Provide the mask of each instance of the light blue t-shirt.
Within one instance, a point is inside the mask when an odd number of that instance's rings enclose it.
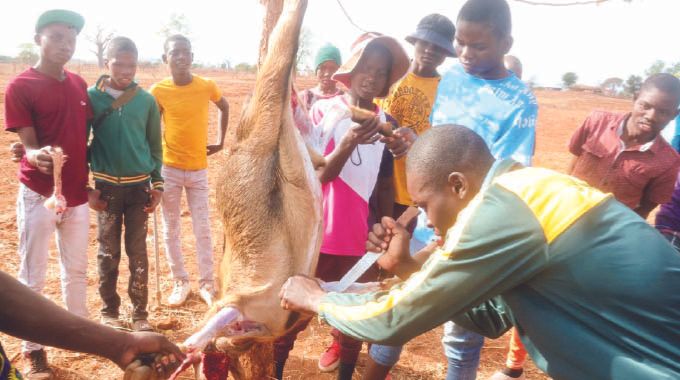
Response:
[[[538,105],[534,94],[522,81],[513,74],[501,79],[487,80],[466,73],[462,65],[456,63],[442,76],[431,114],[431,123],[433,127],[444,124],[456,124],[470,128],[482,137],[487,144],[492,155],[498,160],[511,158],[530,167],[535,145],[535,129]],[[426,216],[420,215],[413,238],[426,243],[435,238],[432,230],[425,225]]]
[[[662,130],[661,135],[676,151],[680,152],[680,115],[673,120]]]

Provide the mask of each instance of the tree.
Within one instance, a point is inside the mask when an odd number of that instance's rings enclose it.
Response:
[[[635,75],[631,75],[626,81],[624,85],[624,92],[628,95],[632,97],[633,96],[638,92],[642,85],[642,77]]]
[[[680,78],[680,61],[670,65],[666,68],[666,72],[671,74],[679,78]]]
[[[624,80],[620,78],[616,77],[611,77],[602,82],[600,86],[603,93],[610,96],[614,96],[618,95],[623,92],[624,88]]]
[[[191,31],[188,20],[184,14],[178,14],[173,12],[170,17],[170,20],[166,24],[161,27],[159,34],[165,39],[176,34],[180,34],[189,37],[191,33]]]
[[[300,31],[297,54],[296,59],[296,70],[298,73],[310,67],[308,61],[312,55],[311,48],[312,32],[308,28],[304,27]]]
[[[23,43],[18,46],[19,48],[19,52],[16,58],[19,62],[24,64],[31,65],[35,64],[39,60],[39,55],[37,51],[35,43]]]
[[[244,62],[237,64],[233,67],[236,72],[254,72],[258,69],[255,65]]]
[[[94,34],[86,35],[87,40],[94,44],[95,48],[90,50],[97,58],[98,66],[103,69],[104,65],[104,55],[106,46],[110,40],[114,37],[114,31],[108,31],[101,25],[96,25],[96,31]]]
[[[653,75],[656,74],[662,73],[666,71],[666,66],[665,62],[661,60],[657,60],[645,71],[645,75],[648,77]]]
[[[572,86],[577,82],[578,78],[577,74],[573,72],[566,72],[562,77],[562,81],[565,88],[568,88]]]

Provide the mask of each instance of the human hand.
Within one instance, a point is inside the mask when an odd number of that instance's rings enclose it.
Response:
[[[123,352],[119,358],[113,360],[118,366],[126,371],[124,379],[136,380],[137,379],[164,379],[170,376],[179,365],[184,360],[185,356],[180,349],[161,334],[146,332],[140,332],[136,333],[126,333],[126,343],[124,347]],[[140,355],[149,354],[153,357],[153,361],[147,365],[143,364]]]
[[[327,293],[321,289],[320,285],[315,279],[301,275],[296,275],[288,279],[283,285],[279,294],[281,307],[286,310],[318,313],[318,308],[321,298]]]
[[[160,190],[156,189],[153,189],[149,190],[149,199],[146,205],[143,210],[147,213],[153,213],[160,202],[162,197],[163,192]]]
[[[223,144],[215,144],[211,145],[208,145],[207,148],[207,155],[209,156],[222,150],[223,148]]]
[[[368,118],[358,123],[353,124],[347,132],[346,136],[347,136],[353,145],[366,144],[372,144],[380,139],[380,135],[378,134],[381,125],[379,117],[375,116],[375,117]]]
[[[44,174],[51,175],[53,168],[53,163],[52,158],[50,153],[51,147],[45,147],[37,149],[27,149],[25,153],[27,160],[31,165],[37,168],[40,172]]]
[[[399,273],[401,266],[414,264],[409,249],[410,234],[403,226],[390,217],[383,217],[380,223],[373,225],[372,229],[369,233],[366,245],[367,251],[385,253],[378,258],[377,262],[380,267],[391,273]]]
[[[108,203],[101,198],[101,191],[97,189],[92,189],[88,191],[88,204],[91,209],[97,211],[103,211],[107,209]]]
[[[416,140],[417,136],[410,128],[405,127],[401,127],[395,131],[391,136],[386,136],[381,138],[381,142],[385,143],[387,147],[395,158],[399,158],[405,156],[413,143]]]
[[[22,158],[26,152],[25,146],[21,143],[20,142],[16,142],[10,145],[11,160],[14,162],[20,162]]]

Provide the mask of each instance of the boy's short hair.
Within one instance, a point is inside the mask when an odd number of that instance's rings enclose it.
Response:
[[[128,52],[134,54],[136,58],[138,55],[138,51],[136,45],[130,38],[120,36],[114,38],[107,44],[106,51],[106,58],[111,59],[115,57],[119,53],[124,52]]]
[[[511,35],[511,15],[509,6],[506,0],[468,0],[463,6],[459,12],[457,20],[479,23],[483,23],[489,25],[497,36],[501,38],[506,37]]]
[[[191,49],[191,43],[189,39],[185,36],[181,34],[170,35],[165,41],[164,44],[164,53],[167,53],[170,43],[174,42],[178,42],[181,41],[187,43]]]
[[[666,73],[660,73],[649,76],[643,83],[640,89],[640,92],[653,88],[665,93],[675,96],[680,103],[680,79],[679,79],[673,75]]]

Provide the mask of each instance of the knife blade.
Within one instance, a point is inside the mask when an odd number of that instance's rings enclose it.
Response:
[[[366,252],[356,264],[337,282],[325,283],[324,290],[335,292],[343,292],[359,279],[378,259],[383,253],[370,252]],[[408,207],[397,220],[397,223],[403,226],[408,225],[411,220],[416,217],[420,212],[416,207]]]

